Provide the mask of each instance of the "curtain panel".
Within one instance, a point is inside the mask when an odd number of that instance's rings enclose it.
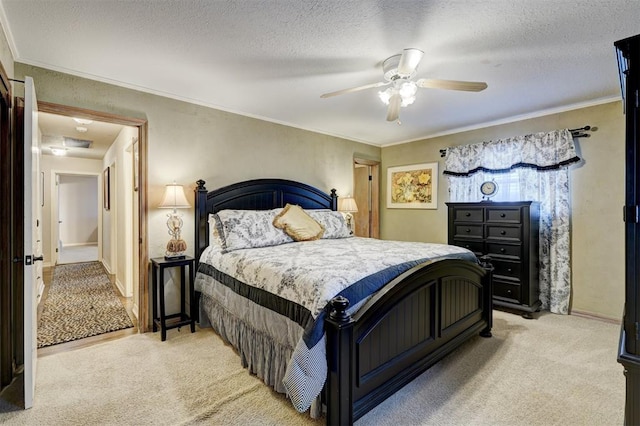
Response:
[[[530,168],[538,170],[555,170],[579,161],[571,133],[568,129],[550,131],[469,145],[448,147],[445,161],[445,175],[456,176],[468,176],[480,171],[495,173],[503,173],[518,168]]]
[[[449,174],[450,200],[456,202],[478,201],[478,189],[481,182],[490,178],[491,174],[510,172],[517,174],[519,189],[518,197],[522,201],[540,201],[539,264],[540,299],[543,309],[560,314],[568,314],[571,288],[570,243],[570,194],[568,165],[580,161],[576,153],[573,138],[567,129],[469,145],[448,148],[445,163],[445,174]]]

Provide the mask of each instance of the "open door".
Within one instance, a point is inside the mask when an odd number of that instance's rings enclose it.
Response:
[[[354,214],[355,224],[355,230],[354,234],[357,236],[371,238],[379,238],[379,162],[371,160],[358,158],[354,158],[354,197],[359,210]]]
[[[41,203],[42,187],[40,176],[40,137],[38,127],[38,116],[37,103],[34,84],[32,77],[25,77],[24,137],[24,273],[24,405],[26,409],[33,406],[35,386],[37,355],[37,303],[44,287],[42,271],[42,207]]]

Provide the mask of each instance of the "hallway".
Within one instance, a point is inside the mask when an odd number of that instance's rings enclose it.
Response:
[[[98,246],[96,242],[96,244],[68,246],[59,248],[58,260],[57,264],[63,264],[96,261],[98,260]]]
[[[111,282],[114,290],[118,296],[133,324],[133,328],[123,329],[103,334],[41,348],[37,349],[37,356],[41,357],[57,353],[69,351],[102,343],[138,333],[138,324],[136,316],[133,313],[133,302],[132,298],[123,297],[119,292],[115,283],[115,277],[110,275]],[[52,281],[55,268],[43,268],[45,287],[42,300],[38,307],[38,322],[39,322],[47,295]]]

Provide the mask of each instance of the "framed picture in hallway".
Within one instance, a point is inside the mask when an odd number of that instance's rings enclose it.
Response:
[[[110,210],[110,167],[108,167],[104,170],[103,175],[103,206],[105,210]]]
[[[388,167],[387,192],[387,208],[437,209],[437,191],[438,163],[425,163],[421,164],[393,167]]]

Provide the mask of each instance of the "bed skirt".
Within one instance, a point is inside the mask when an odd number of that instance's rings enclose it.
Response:
[[[294,351],[294,347],[286,342],[277,341],[267,333],[254,327],[243,320],[240,316],[235,314],[213,298],[202,292],[199,306],[200,312],[200,326],[213,328],[223,340],[230,344],[239,354],[242,366],[258,377],[278,393],[287,394],[283,382],[288,364]],[[310,416],[317,419],[322,413],[321,396],[318,396],[310,409]],[[251,309],[263,310],[266,316],[278,315],[254,304]],[[298,336],[289,336],[287,340],[297,341],[301,336],[303,331],[300,327]],[[289,328],[286,334],[297,333],[295,329]]]

